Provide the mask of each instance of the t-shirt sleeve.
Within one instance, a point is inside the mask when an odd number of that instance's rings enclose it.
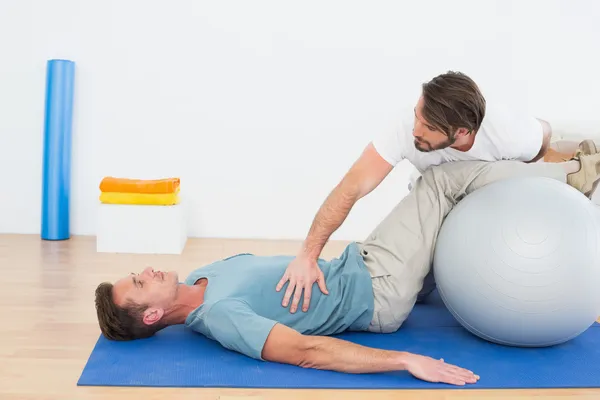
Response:
[[[372,143],[375,149],[383,159],[387,161],[390,165],[395,166],[405,158],[406,136],[409,133],[405,132],[404,121],[397,121],[384,131],[375,137],[372,141]]]
[[[230,350],[236,351],[252,358],[262,360],[262,351],[267,338],[276,322],[255,313],[245,301],[234,299],[225,299],[214,303],[206,316],[205,324],[212,338],[218,342],[224,347]]]
[[[505,150],[509,156],[505,158],[526,162],[531,160],[539,154],[543,141],[543,128],[541,124],[535,117],[521,113],[516,113],[511,116],[511,121],[509,131],[511,134],[506,146],[511,147]]]
[[[521,143],[522,145],[518,148],[519,152],[518,156],[520,161],[530,161],[539,154],[543,141],[543,128],[540,122],[535,117],[528,117],[523,120],[523,134]]]

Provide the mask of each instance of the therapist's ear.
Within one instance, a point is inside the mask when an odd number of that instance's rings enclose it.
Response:
[[[471,134],[472,131],[471,131],[466,128],[458,128],[455,133],[455,138],[460,138],[468,135]]]

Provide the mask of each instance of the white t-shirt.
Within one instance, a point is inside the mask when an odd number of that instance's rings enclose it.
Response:
[[[539,153],[543,140],[543,132],[542,127],[535,117],[516,111],[504,106],[487,104],[486,114],[479,130],[476,135],[473,147],[465,152],[450,148],[429,152],[420,152],[414,145],[413,129],[414,123],[414,112],[412,108],[403,112],[393,128],[373,140],[374,147],[383,158],[393,166],[406,159],[421,173],[430,166],[453,161],[476,160],[490,161],[511,160],[530,161]]]

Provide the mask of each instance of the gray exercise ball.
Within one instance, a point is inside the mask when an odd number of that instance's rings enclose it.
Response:
[[[524,177],[497,181],[465,196],[447,216],[440,231],[434,252],[434,275],[438,290],[445,305],[461,325],[475,335],[494,343],[522,347],[539,347],[560,344],[576,337],[593,324],[600,314],[600,222],[598,207],[577,190],[557,180],[540,177]]]

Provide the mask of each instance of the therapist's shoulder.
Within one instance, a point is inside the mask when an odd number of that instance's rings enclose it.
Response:
[[[411,148],[412,140],[412,134],[414,123],[414,110],[406,107],[400,109],[396,115],[394,115],[381,131],[376,132],[372,140],[371,145],[378,154],[380,156],[391,165],[395,166],[409,155]]]
[[[535,115],[525,108],[500,102],[491,102],[486,105],[486,111],[485,116],[482,122],[481,129],[487,136],[498,136],[496,137],[512,140],[521,138],[541,135],[542,130],[542,126],[539,120]]]
[[[487,105],[485,118],[484,118],[478,135],[487,137],[490,143],[495,144],[502,153],[504,159],[517,159],[523,161],[528,161],[535,157],[539,152],[544,140],[544,131],[541,121],[532,113],[526,108],[499,102],[494,102]]]

